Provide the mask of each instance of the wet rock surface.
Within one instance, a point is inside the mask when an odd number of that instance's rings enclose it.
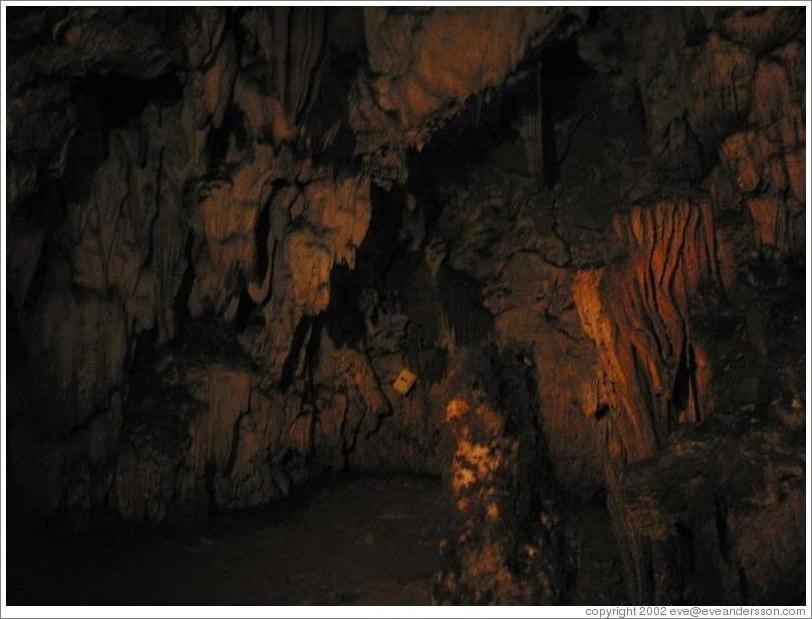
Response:
[[[9,518],[15,528],[69,525],[87,531],[110,517],[133,525],[197,527],[232,510],[274,504],[325,473],[407,471],[471,483],[444,482],[446,530],[435,601],[550,603],[568,599],[584,585],[578,545],[585,526],[569,505],[607,501],[629,600],[643,602],[792,602],[802,599],[802,536],[790,535],[802,517],[804,408],[805,84],[803,11],[791,7],[529,8],[11,8],[9,14],[7,194]],[[418,378],[404,395],[393,386],[404,368]],[[762,557],[782,557],[772,572]]]

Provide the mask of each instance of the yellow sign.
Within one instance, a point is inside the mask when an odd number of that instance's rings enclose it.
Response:
[[[393,388],[402,395],[406,395],[410,390],[416,381],[416,375],[407,368],[403,368],[398,375],[393,384]]]

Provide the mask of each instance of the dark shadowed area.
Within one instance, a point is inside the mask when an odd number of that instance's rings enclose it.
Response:
[[[9,601],[30,603],[337,604],[801,604],[805,596],[805,419],[806,39],[804,8],[774,6],[576,7],[8,7],[7,32],[7,353]]]

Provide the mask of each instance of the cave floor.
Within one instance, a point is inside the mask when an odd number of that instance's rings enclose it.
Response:
[[[118,528],[56,544],[41,538],[10,539],[8,593],[12,604],[397,604],[430,604],[433,575],[438,561],[440,486],[434,479],[399,477],[345,477],[295,492],[294,496],[264,509],[214,516],[205,530],[194,535]]]
[[[260,509],[214,516],[203,530],[173,531],[116,526],[103,528],[91,534],[10,535],[8,553],[8,597],[10,604],[180,604],[184,605],[249,604],[352,604],[389,605],[430,604],[441,528],[441,486],[436,479],[402,476],[346,476],[299,489],[291,498]],[[620,603],[622,584],[603,505],[576,512],[583,543],[581,566],[569,603]]]

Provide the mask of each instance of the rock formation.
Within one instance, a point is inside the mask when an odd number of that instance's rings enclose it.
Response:
[[[258,505],[290,495],[298,484],[328,471],[414,471],[444,478],[450,517],[435,594],[437,602],[553,603],[565,599],[577,565],[577,532],[567,527],[567,504],[606,496],[632,602],[790,603],[803,599],[804,463],[805,52],[804,11],[793,7],[567,8],[235,8],[9,8],[8,12],[7,194],[9,511],[13,524],[63,519],[85,528],[102,516],[166,526],[205,520],[212,512]],[[405,395],[392,384],[405,367],[418,377]]]

